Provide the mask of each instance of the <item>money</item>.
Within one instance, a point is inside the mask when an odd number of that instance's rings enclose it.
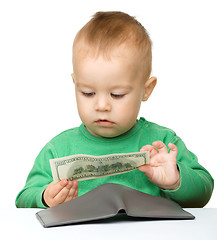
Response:
[[[118,154],[114,154],[97,156],[81,154],[68,156],[60,158],[50,159],[50,164],[54,182],[57,182],[63,179],[71,180],[84,180],[102,177],[128,172],[134,170],[140,166],[149,163],[150,155],[148,151],[143,152],[125,153]]]

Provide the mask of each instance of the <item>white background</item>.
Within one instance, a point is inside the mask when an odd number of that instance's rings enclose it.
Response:
[[[212,175],[215,180],[217,176],[216,138],[217,134],[217,116],[216,112],[217,96],[216,92],[217,84],[216,64],[217,48],[216,24],[217,20],[215,1],[193,1],[173,1],[137,0],[111,1],[93,0],[89,1],[55,0],[20,1],[0,0],[0,102],[1,106],[0,131],[0,178],[1,182],[0,191],[0,206],[15,208],[14,202],[17,194],[24,186],[27,176],[33,165],[35,159],[42,147],[52,138],[59,133],[67,129],[79,126],[81,122],[77,112],[73,83],[70,75],[73,71],[71,57],[72,44],[76,33],[90,18],[97,11],[120,10],[136,17],[149,32],[153,43],[153,70],[152,75],[158,77],[158,83],[154,92],[148,102],[142,104],[140,115],[148,120],[173,129],[182,139],[190,150],[198,156],[200,162]],[[205,207],[217,207],[217,190],[215,188],[211,200]]]

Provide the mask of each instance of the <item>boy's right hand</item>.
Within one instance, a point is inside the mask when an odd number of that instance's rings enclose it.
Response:
[[[78,183],[76,180],[72,181],[68,181],[65,179],[62,180],[56,183],[52,182],[48,185],[44,192],[43,197],[44,200],[46,204],[50,207],[51,207],[55,206],[64,202],[66,202],[75,198],[78,196]]]

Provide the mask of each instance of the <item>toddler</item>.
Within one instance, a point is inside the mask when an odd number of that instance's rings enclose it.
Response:
[[[100,185],[107,183],[114,183],[121,184],[146,193],[171,199],[184,207],[203,207],[210,199],[214,185],[214,181],[208,171],[198,163],[197,157],[190,151],[186,147],[182,140],[172,130],[148,121],[144,118],[137,119],[142,101],[147,101],[155,87],[157,81],[156,77],[150,77],[152,62],[151,40],[145,28],[133,17],[121,12],[97,12],[93,17],[76,35],[73,46],[73,72],[72,76],[75,88],[78,113],[83,123],[78,127],[67,130],[59,134],[46,144],[37,157],[33,167],[27,179],[25,186],[16,198],[16,207],[44,208],[51,207],[73,199],[82,195]],[[137,152],[140,151],[150,151],[150,163],[130,172],[100,178],[81,181],[69,181],[65,179],[57,183],[53,182],[50,166],[49,159],[58,158],[75,154],[104,155],[108,154]]]

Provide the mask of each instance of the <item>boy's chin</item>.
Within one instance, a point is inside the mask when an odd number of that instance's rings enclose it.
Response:
[[[113,130],[113,131],[110,129],[103,129],[100,131],[98,131],[92,130],[86,127],[87,130],[93,135],[99,137],[108,138],[112,138],[117,137],[123,134],[124,133],[118,132]]]

